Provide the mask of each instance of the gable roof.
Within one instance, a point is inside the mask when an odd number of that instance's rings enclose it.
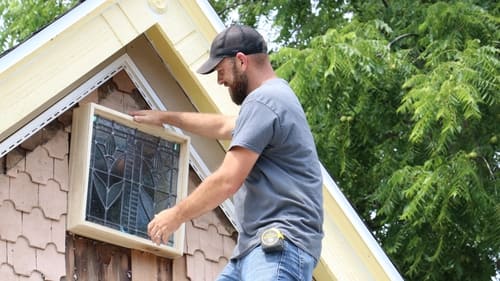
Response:
[[[53,114],[45,116],[46,112],[67,96],[75,88],[90,77],[92,70],[143,33],[152,44],[158,56],[169,69],[195,107],[201,112],[217,112],[236,115],[239,109],[233,104],[223,88],[218,85],[213,75],[200,76],[195,71],[207,57],[211,41],[224,26],[206,0],[181,0],[161,1],[133,0],[87,0],[16,48],[0,58],[0,86],[3,95],[0,110],[3,114],[0,124],[0,155],[3,155],[51,119]],[[324,179],[325,233],[322,255],[315,273],[316,280],[404,280],[324,168],[321,167]]]

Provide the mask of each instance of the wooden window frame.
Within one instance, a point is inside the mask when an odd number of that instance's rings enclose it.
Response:
[[[90,165],[90,155],[92,144],[93,118],[97,115],[142,132],[180,144],[179,165],[177,184],[177,193],[176,204],[187,196],[188,183],[190,138],[186,136],[165,128],[156,127],[135,122],[131,116],[93,103],[89,103],[73,110],[73,118],[70,157],[70,189],[68,195],[68,219],[67,226],[69,231],[79,235],[125,247],[144,251],[169,258],[183,256],[185,231],[184,223],[173,235],[173,245],[156,245],[151,240],[130,234],[86,220],[86,212]]]

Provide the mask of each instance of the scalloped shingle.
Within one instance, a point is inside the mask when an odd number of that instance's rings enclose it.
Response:
[[[9,177],[5,175],[0,175],[0,206],[1,206],[3,201],[9,199]]]
[[[53,177],[53,158],[50,157],[47,150],[41,146],[37,146],[32,152],[27,153],[26,158],[26,172],[30,174],[33,182],[41,184],[47,184],[48,179]]]
[[[54,244],[50,244],[43,250],[36,250],[37,256],[37,267],[36,265],[37,270],[41,272],[45,276],[46,280],[56,280],[54,281],[60,280],[61,276],[65,276],[65,254],[57,252],[56,246]]]
[[[2,227],[0,229],[0,236],[2,240],[10,241],[15,242],[19,236],[22,232],[22,213],[16,210],[14,204],[10,201],[4,201],[2,205],[0,205],[0,222],[2,223]]]
[[[23,214],[23,236],[26,237],[30,245],[37,248],[44,249],[51,240],[51,221],[45,218],[41,209],[37,207],[33,209],[31,213],[27,214]]]
[[[48,151],[48,156],[58,159],[63,160],[66,155],[68,154],[69,150],[69,134],[63,130],[60,130],[56,131],[55,136],[52,138],[46,143],[42,146]]]
[[[63,160],[59,159],[54,159],[54,175],[53,179],[57,182],[59,183],[61,190],[68,191],[69,191],[69,168],[68,155],[66,155]]]
[[[32,271],[36,268],[36,254],[35,249],[30,246],[26,238],[20,236],[15,243],[8,243],[7,247],[8,251],[8,262],[13,266],[15,273],[22,275],[30,276]]]
[[[46,217],[51,219],[58,220],[60,216],[67,213],[67,193],[60,188],[59,184],[53,180],[49,180],[46,185],[39,185],[39,204],[45,216]]]
[[[38,205],[38,184],[33,183],[28,173],[22,172],[18,174],[16,178],[11,178],[10,183],[10,198],[14,203],[15,207],[17,210],[29,213],[32,209]]]
[[[14,272],[14,269],[12,265],[6,264],[0,264],[0,276],[2,277],[2,281],[18,281],[19,279],[18,275]]]
[[[7,242],[5,241],[0,240],[0,264],[7,262]]]
[[[51,228],[51,242],[55,244],[57,249],[59,253],[65,253],[66,249],[66,215],[62,215],[59,220],[56,220],[52,221]]]

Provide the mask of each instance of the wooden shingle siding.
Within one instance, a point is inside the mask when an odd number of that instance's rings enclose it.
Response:
[[[66,275],[65,264],[65,252],[67,176],[54,171],[59,168],[67,165],[69,135],[63,131],[63,126],[57,121],[50,125],[1,159],[5,172],[0,177],[0,280],[4,281],[17,280],[59,280]],[[61,170],[67,171],[67,168]]]

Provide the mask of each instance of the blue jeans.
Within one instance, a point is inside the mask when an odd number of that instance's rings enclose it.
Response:
[[[299,281],[308,281],[312,280],[312,273],[317,262],[313,257],[285,239],[285,243],[283,251],[269,253],[265,253],[260,246],[259,246],[246,255],[238,259],[232,259],[226,266],[218,278],[217,281]]]

